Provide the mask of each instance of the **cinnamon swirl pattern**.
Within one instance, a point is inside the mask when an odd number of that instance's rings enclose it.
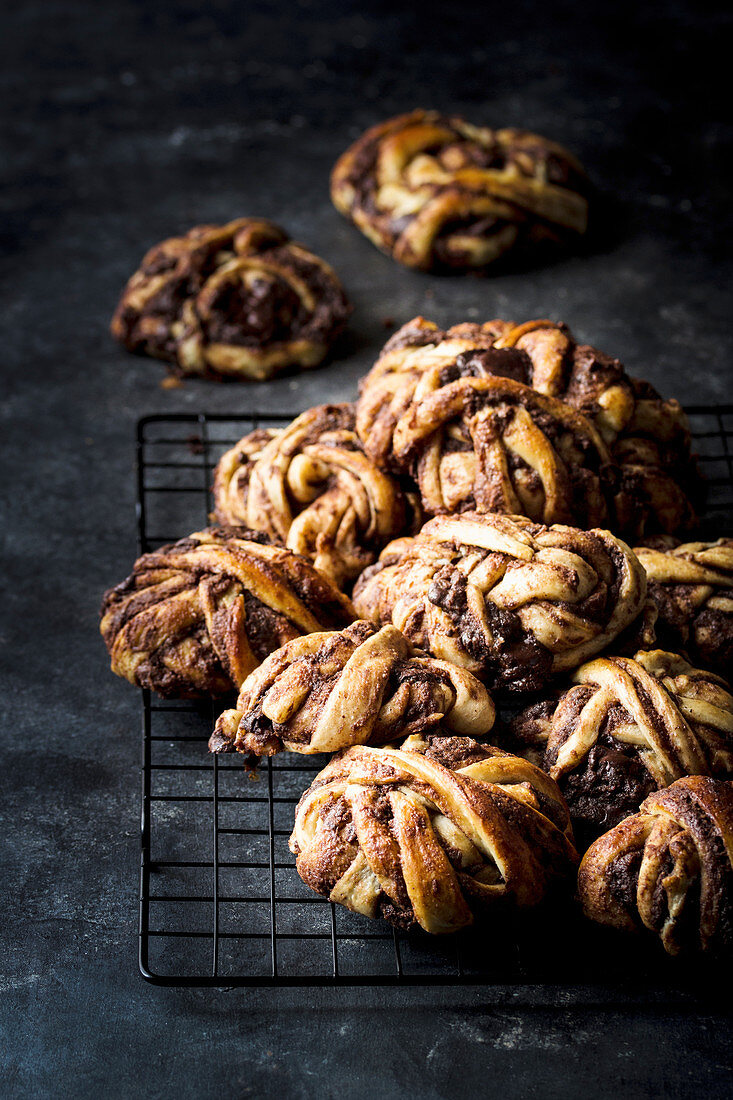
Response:
[[[536,134],[514,129],[495,130],[471,125],[460,118],[419,110],[383,122],[366,131],[338,160],[331,177],[332,201],[375,245],[406,266],[423,269],[472,269],[485,267],[507,253],[550,244],[566,244],[582,235],[587,229],[589,184],[582,166],[566,149]]]
[[[342,631],[313,633],[293,640],[269,656],[243,683],[236,709],[223,712],[208,745],[213,752],[235,751],[263,756],[284,750],[306,753],[334,752],[356,744],[382,744],[420,732],[429,732],[440,726],[455,733],[484,737],[494,722],[494,707],[485,687],[469,673],[456,666],[419,654],[395,628],[358,621]]]
[[[675,531],[689,527],[695,518],[690,498],[697,490],[698,476],[690,454],[690,438],[685,415],[676,400],[663,400],[649,385],[629,377],[620,363],[590,346],[578,344],[565,325],[539,319],[521,325],[499,320],[482,324],[461,324],[445,331],[418,317],[394,334],[361,386],[356,428],[369,455],[381,466],[413,472],[421,486],[427,510],[435,513],[475,507],[490,509],[485,496],[499,482],[505,500],[494,489],[491,510],[520,511],[542,522],[567,522],[573,515],[590,525],[609,519],[618,529],[639,535],[647,531]],[[527,397],[526,386],[542,397]]]
[[[636,813],[599,838],[585,854],[579,872],[579,895],[585,914],[590,919],[621,930],[648,932],[658,937],[665,950],[672,955],[702,951],[730,955],[733,945],[733,784],[699,776],[681,778],[667,788],[649,795]]]
[[[290,846],[301,878],[314,891],[367,917],[382,917],[401,928],[419,927],[432,934],[449,933],[467,926],[498,903],[534,906],[569,875],[577,858],[571,839],[566,808],[553,781],[529,763],[495,748],[481,746],[469,738],[414,735],[399,749],[356,746],[334,757],[299,800]]]
[[[367,565],[371,564],[387,541],[411,527],[416,504],[411,504],[394,477],[376,467],[366,455],[354,431],[354,405],[323,405],[306,411],[282,431],[257,431],[246,437],[224,455],[217,466],[214,485],[215,517],[219,523],[240,523],[263,532],[310,559],[341,586],[349,585]]]
[[[417,537],[398,540],[385,548],[377,564],[364,572],[354,589],[354,602],[359,615],[375,622],[392,623],[417,647],[475,673],[490,687],[519,692],[537,690],[556,673],[573,668],[605,647],[644,611],[646,580],[638,560],[625,544],[605,530],[582,531],[564,526],[545,527],[520,516],[469,513],[458,517],[438,517],[426,523]]]
[[[334,271],[321,259],[291,240],[282,229],[262,219],[242,218],[221,226],[199,225],[180,237],[170,238],[152,248],[126,286],[111,324],[112,334],[129,350],[172,363],[175,374],[267,379],[288,366],[307,368],[319,365],[345,324],[351,308]]]
[[[574,684],[543,712],[537,703],[516,724],[525,726],[527,742],[537,745],[542,739],[543,726],[547,736],[544,767],[559,784],[577,828],[590,834],[607,829],[637,810],[645,797],[687,775],[709,775],[726,779],[733,776],[733,698],[725,681],[712,673],[696,669],[678,655],[661,650],[640,651],[632,658],[605,655],[579,667],[572,676]]]
[[[238,687],[271,651],[301,634],[347,625],[355,617],[349,601],[311,562],[281,547],[270,545],[264,535],[241,528],[209,528],[138,558],[129,577],[104,595],[100,630],[111,657],[111,670],[132,683],[167,696],[189,697],[219,695]]]
[[[639,547],[635,551],[647,574],[649,595],[658,609],[657,631],[662,641],[689,653],[692,659],[729,677],[733,676],[733,539],[723,538],[713,542],[687,543],[668,550],[662,550]]]

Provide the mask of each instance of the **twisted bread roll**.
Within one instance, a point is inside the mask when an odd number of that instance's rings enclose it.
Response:
[[[676,781],[670,786],[645,798],[639,813],[627,818],[600,838],[586,852],[579,870],[579,895],[586,916],[602,924],[629,931],[646,929],[658,936],[668,954],[699,951],[729,953],[733,947],[733,783],[693,775]]]
[[[410,737],[400,749],[355,746],[335,757],[313,782],[298,804],[290,845],[301,878],[311,889],[367,917],[382,917],[403,929],[418,925],[430,933],[451,933],[474,922],[474,918],[498,902],[511,901],[520,906],[536,905],[568,874],[577,859],[562,797],[549,777],[522,759],[464,737]]]
[[[713,542],[685,543],[667,551],[640,547],[635,550],[647,574],[648,591],[658,610],[658,629],[664,640],[686,650],[705,666],[718,670],[724,675],[733,676],[733,539],[723,538]]]
[[[711,775],[726,778],[733,775],[733,698],[724,679],[695,668],[678,655],[659,650],[639,651],[633,659],[615,656],[602,657],[581,666],[572,676],[575,682],[543,716],[537,708],[528,716],[539,741],[543,722],[548,735],[544,766],[560,786],[577,827],[594,833],[613,826],[629,813],[635,813],[644,797],[686,775]]]
[[[676,400],[662,400],[650,385],[628,377],[621,363],[588,345],[579,345],[565,325],[539,319],[520,325],[496,319],[485,324],[461,324],[444,331],[418,316],[390,339],[369,375],[363,380],[357,410],[357,431],[373,461],[400,471],[414,466],[430,512],[460,510],[472,489],[478,507],[485,505],[476,488],[479,479],[515,483],[520,511],[548,523],[548,486],[568,509],[578,505],[563,487],[557,468],[573,479],[575,465],[594,471],[605,491],[616,526],[641,534],[645,529],[671,531],[690,526],[695,516],[687,494],[695,489],[697,475],[690,453],[690,438],[685,415]],[[486,405],[491,406],[491,450],[476,432],[478,419],[486,416]],[[526,496],[525,481],[544,486],[545,516],[538,514],[537,490]],[[525,432],[512,407],[521,402],[532,419]],[[529,401],[518,387],[528,386],[548,400]],[[555,401],[571,406],[579,416],[559,415]],[[555,521],[566,521],[570,516],[554,514]],[[422,438],[427,446],[415,448]],[[598,514],[587,522],[600,522]]]
[[[285,750],[306,753],[332,752],[357,744],[381,744],[442,725],[454,732],[482,738],[493,727],[494,706],[485,688],[469,672],[418,653],[395,628],[358,621],[342,631],[310,634],[293,640],[269,656],[243,683],[236,708],[222,713],[209,743],[210,752],[238,751],[263,756]]]
[[[376,467],[364,453],[354,429],[354,409],[352,404],[322,405],[306,411],[281,432],[252,432],[224,455],[217,466],[214,485],[215,517],[219,523],[240,523],[263,532],[309,558],[342,587],[352,582],[367,565],[371,564],[387,541],[408,527],[408,501],[394,478]]]
[[[549,242],[563,243],[586,232],[589,184],[581,165],[566,149],[537,135],[514,129],[494,130],[472,126],[459,118],[418,110],[374,126],[361,136],[338,160],[331,177],[331,196],[336,207],[359,227],[374,244],[408,267],[462,269],[484,267],[508,251]]]
[[[354,603],[359,615],[377,622],[392,622],[414,645],[478,674],[489,687],[520,691],[538,690],[555,673],[574,667],[606,646],[643,611],[645,600],[645,574],[629,547],[605,530],[582,531],[564,526],[545,527],[520,516],[467,514],[459,517],[438,517],[428,522],[417,537],[398,540],[384,549],[378,564],[365,571],[354,589]]]
[[[206,529],[137,559],[130,577],[105,593],[100,630],[111,657],[112,671],[134,684],[168,696],[218,695],[237,688],[267,655],[291,638],[324,628],[344,626],[355,618],[350,602],[309,561],[281,547],[269,545],[265,536],[240,527]]]
[[[265,380],[287,366],[312,367],[320,363],[343,328],[351,308],[336,275],[328,264],[289,238],[280,228],[264,220],[242,218],[221,226],[197,226],[182,236],[167,239],[150,250],[125,288],[112,321],[111,332],[130,351],[144,353],[174,364],[176,373],[186,375],[223,375]]]

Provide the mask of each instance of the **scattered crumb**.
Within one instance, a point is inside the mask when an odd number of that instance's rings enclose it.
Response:
[[[179,378],[173,375],[169,375],[160,381],[160,388],[167,390],[179,388],[183,387],[183,381]]]
[[[201,455],[204,451],[204,443],[202,438],[196,434],[191,434],[186,439],[186,443],[190,452],[195,455]]]
[[[386,316],[381,319],[381,323],[384,328],[387,329],[393,328],[395,325],[395,319],[391,316]]]

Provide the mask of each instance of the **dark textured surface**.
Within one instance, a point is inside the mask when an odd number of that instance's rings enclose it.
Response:
[[[573,4],[448,5],[439,19],[424,7],[383,2],[155,4],[57,1],[16,6],[6,21],[1,79],[8,132],[4,275],[4,642],[3,885],[6,894],[0,1007],[2,1092],[8,1095],[205,1096],[526,1095],[724,1096],[731,1059],[731,1030],[714,1005],[690,1003],[673,1011],[602,1003],[579,1010],[535,992],[506,997],[482,991],[191,992],[152,988],[138,977],[135,960],[138,839],[138,698],[111,674],[95,628],[101,589],[124,575],[134,554],[132,443],[135,418],[153,411],[298,408],[348,397],[385,335],[384,318],[400,323],[420,311],[442,324],[497,315],[558,317],[670,394],[697,401],[729,399],[731,381],[726,209],[722,157],[728,139],[720,96],[727,90],[729,26],[712,4],[607,5],[594,14]],[[474,121],[532,127],[572,146],[609,198],[592,254],[522,274],[446,280],[403,271],[369,245],[328,203],[326,175],[337,154],[367,123],[419,104],[462,111]],[[130,357],[112,343],[105,330],[121,286],[149,245],[194,223],[242,215],[271,217],[335,265],[357,307],[338,360],[323,369],[259,386],[188,383],[163,391],[161,364]]]

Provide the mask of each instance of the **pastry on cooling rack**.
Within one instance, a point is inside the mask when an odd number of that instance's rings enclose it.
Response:
[[[466,670],[420,653],[392,626],[379,627],[359,620],[341,631],[314,633],[292,640],[268,657],[243,683],[236,709],[223,712],[208,745],[213,752],[238,751],[264,757],[285,750],[306,753],[333,752],[357,744],[381,744],[440,727],[455,733],[484,737],[494,722],[494,706],[484,686]]]
[[[265,379],[290,366],[309,368],[320,363],[345,325],[351,307],[332,268],[269,221],[243,217],[222,226],[200,225],[181,236],[167,239],[150,250],[124,290],[111,325],[112,334],[129,350],[167,361],[177,374]]]
[[[725,681],[714,674],[693,668],[683,657],[661,650],[640,651],[632,658],[605,655],[583,665],[573,673],[573,686],[532,705],[512,721],[515,738],[530,748],[529,758],[535,761],[544,741],[544,768],[556,780],[568,804],[576,829],[588,835],[613,827],[627,815],[636,812],[645,797],[686,775],[710,775],[723,778],[733,777],[733,698]]]
[[[730,954],[733,947],[733,783],[692,775],[648,796],[638,811],[598,839],[585,854],[579,872],[579,895],[585,915],[596,922],[626,931],[648,931],[658,936],[667,953],[674,955],[702,951]]]
[[[460,118],[419,110],[383,122],[366,131],[338,160],[331,177],[332,201],[373,243],[401,263],[411,268],[460,270],[484,268],[507,253],[549,244],[567,244],[580,237],[587,229],[589,184],[582,166],[566,149],[536,134],[514,129],[495,130],[471,125]]]
[[[321,405],[303,413],[282,431],[258,431],[244,438],[221,458],[216,470],[214,486],[215,518],[220,523],[238,523],[260,530],[307,557],[342,586],[348,585],[373,561],[386,542],[413,526],[416,502],[409,502],[393,475],[381,470],[367,457],[355,433],[353,404]]]
[[[474,508],[521,512],[544,522],[606,522],[601,489],[607,500],[613,526],[638,535],[648,530],[676,531],[690,526],[695,516],[689,498],[699,479],[690,452],[690,437],[685,414],[676,400],[663,400],[649,384],[629,377],[620,362],[588,345],[578,344],[566,326],[541,319],[520,325],[501,320],[457,325],[445,331],[419,317],[406,324],[387,343],[374,367],[362,382],[357,411],[357,431],[368,453],[379,466],[413,473],[420,485],[426,510],[436,513]],[[532,398],[523,387],[530,387],[539,396]]]
[[[334,757],[299,800],[290,844],[301,879],[314,891],[368,917],[382,917],[401,928],[419,926],[429,933],[450,933],[468,925],[500,902],[530,907],[542,901],[552,888],[569,876],[577,860],[565,805],[552,779],[526,761],[468,738],[414,735],[399,749],[355,746]]]
[[[303,634],[346,625],[355,618],[350,602],[310,561],[280,546],[271,545],[265,535],[239,527],[212,527],[138,558],[129,577],[104,595],[100,629],[111,657],[111,670],[132,683],[165,696],[191,697],[220,695],[237,687],[266,657],[284,643]]]
[[[398,540],[384,549],[378,563],[366,570],[354,588],[354,603],[359,615],[375,622],[392,622],[417,647],[472,671],[490,687],[520,692],[538,690],[556,673],[575,667],[607,646],[644,611],[646,582],[643,570],[628,547],[606,530],[583,531],[565,526],[546,527],[519,516],[468,513],[461,516],[440,516],[426,523],[417,537]]]
[[[647,574],[649,594],[658,609],[657,630],[661,641],[683,649],[704,666],[718,670],[725,676],[733,676],[733,538],[721,538],[716,541],[683,544],[670,549],[652,549],[642,546],[635,551]]]

